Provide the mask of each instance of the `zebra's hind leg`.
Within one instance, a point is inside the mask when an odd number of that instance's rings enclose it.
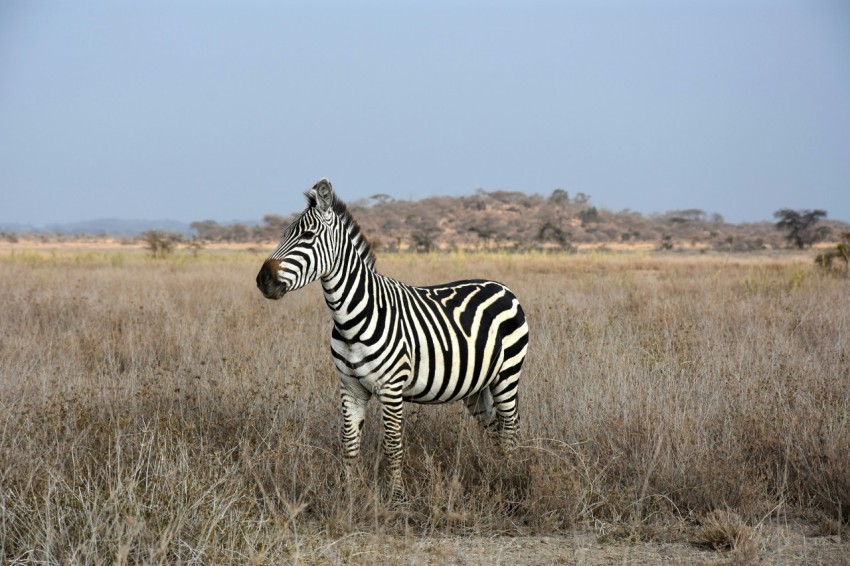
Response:
[[[519,377],[519,369],[514,367],[507,371],[503,371],[498,378],[489,388],[491,394],[495,416],[495,431],[500,446],[504,452],[510,452],[516,447],[519,423],[517,400],[517,385]]]
[[[470,396],[464,400],[465,405],[468,410],[484,429],[492,433],[495,420],[495,411],[493,405],[493,398],[489,389],[485,388]]]

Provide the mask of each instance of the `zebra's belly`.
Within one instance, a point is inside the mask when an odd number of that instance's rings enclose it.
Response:
[[[401,394],[404,401],[427,404],[444,403],[462,399],[490,384],[491,374],[473,375],[469,372],[470,367],[462,358],[447,352],[446,356],[453,358],[453,362],[447,362],[445,358],[438,356],[433,359],[425,360],[402,349],[395,352],[378,349],[358,343],[335,343],[333,349],[334,361],[338,371],[343,375],[355,378],[369,392],[376,394],[388,388],[394,389],[401,388]]]
[[[489,386],[501,365],[503,358],[501,350],[495,351],[489,350],[480,357],[478,365],[466,355],[459,355],[450,351],[430,359],[419,359],[414,363],[415,373],[406,385],[403,395],[406,401],[425,404],[445,403],[463,399]]]

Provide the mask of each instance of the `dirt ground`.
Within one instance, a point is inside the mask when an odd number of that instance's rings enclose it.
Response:
[[[302,555],[305,563],[358,564],[399,564],[416,565],[435,564],[458,565],[597,565],[618,564],[643,565],[666,564],[699,565],[724,564],[817,565],[850,565],[850,541],[847,536],[809,536],[812,527],[799,524],[774,524],[757,527],[755,544],[747,548],[715,550],[686,542],[631,542],[624,540],[600,542],[598,535],[590,530],[578,530],[568,535],[535,537],[491,537],[461,536],[424,538],[380,537],[370,534],[353,534],[335,541],[313,546]]]

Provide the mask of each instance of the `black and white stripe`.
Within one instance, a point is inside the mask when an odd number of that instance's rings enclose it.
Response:
[[[393,500],[403,499],[402,471],[402,402],[441,403],[461,400],[484,427],[494,432],[506,450],[514,446],[517,430],[517,387],[528,344],[528,330],[523,309],[512,291],[497,281],[468,280],[427,287],[413,287],[376,273],[374,255],[343,202],[338,199],[327,179],[320,180],[307,194],[309,207],[286,230],[279,246],[264,263],[257,277],[257,286],[266,297],[274,300],[319,278],[334,322],[331,343],[333,359],[340,379],[343,417],[342,442],[348,468],[358,455],[366,404],[374,394],[382,405],[383,425],[383,446],[387,459]]]

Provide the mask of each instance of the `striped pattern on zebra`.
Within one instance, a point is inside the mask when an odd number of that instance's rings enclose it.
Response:
[[[425,287],[410,286],[377,273],[374,254],[359,227],[326,178],[321,180],[307,193],[308,207],[285,231],[278,247],[263,264],[255,280],[264,297],[275,300],[320,278],[325,298],[333,319],[331,351],[340,382],[343,424],[341,435],[346,471],[358,457],[366,405],[373,394],[382,405],[383,433],[382,445],[388,466],[390,492],[393,502],[405,499],[402,478],[402,402],[441,403],[462,400],[480,424],[492,432],[506,452],[514,446],[518,428],[517,389],[528,342],[528,329],[523,309],[512,291],[497,281],[469,280]]]

